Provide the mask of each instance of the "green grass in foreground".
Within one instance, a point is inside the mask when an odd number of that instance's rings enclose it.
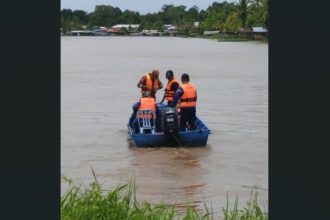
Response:
[[[158,203],[160,204],[152,205],[146,201],[138,202],[135,195],[135,183],[131,181],[127,184],[116,187],[113,191],[106,191],[101,189],[101,186],[96,179],[92,182],[88,188],[83,189],[79,186],[76,185],[69,179],[65,177],[63,179],[70,185],[69,189],[61,198],[61,219],[64,220],[113,220],[170,220],[174,219],[191,220],[203,219],[204,220],[223,219],[228,220],[268,220],[268,214],[262,212],[257,202],[257,192],[253,190],[251,193],[251,200],[244,209],[238,210],[238,198],[236,197],[234,207],[231,211],[228,206],[228,195],[227,198],[227,204],[226,208],[223,208],[223,216],[216,217],[205,205],[205,210],[203,213],[187,205],[184,213],[179,213],[173,205]]]

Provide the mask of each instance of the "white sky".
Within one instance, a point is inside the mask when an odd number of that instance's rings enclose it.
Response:
[[[182,5],[186,6],[188,9],[195,5],[200,9],[204,9],[204,10],[214,2],[222,2],[222,0],[218,1],[210,0],[61,0],[61,9],[83,10],[89,12],[93,12],[96,5],[111,5],[119,8],[123,11],[127,9],[132,11],[136,11],[142,14],[158,12],[164,4],[177,6]],[[227,0],[227,2],[236,2],[233,0]]]

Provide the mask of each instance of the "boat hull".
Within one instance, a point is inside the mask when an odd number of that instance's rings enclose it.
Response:
[[[206,146],[207,144],[208,137],[211,132],[211,130],[207,128],[205,124],[197,117],[196,124],[196,130],[190,130],[179,133],[175,135],[174,134],[170,135],[165,135],[164,132],[157,132],[153,134],[150,133],[148,134],[135,133],[133,128],[128,125],[128,140],[134,142],[137,147],[157,147],[170,146],[177,147],[200,146]]]

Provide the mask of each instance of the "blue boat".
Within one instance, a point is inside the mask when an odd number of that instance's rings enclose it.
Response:
[[[155,117],[155,113],[151,111],[143,110],[145,111],[138,111],[137,115],[138,119],[138,129],[127,124],[128,130],[128,141],[134,142],[137,147],[160,147],[167,146],[178,147],[201,146],[206,146],[209,134],[211,133],[211,130],[204,124],[200,118],[196,117],[196,129],[194,130],[179,131],[178,126],[178,114],[175,108],[171,108],[166,106],[167,105],[157,103],[158,108],[162,113],[161,129],[157,130],[155,125],[156,123],[154,119]]]

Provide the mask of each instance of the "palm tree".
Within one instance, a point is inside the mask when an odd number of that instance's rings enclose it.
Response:
[[[261,14],[261,19],[263,23],[266,27],[268,30],[268,20],[269,16],[268,11],[269,1],[267,0],[261,0],[261,8],[260,6]]]
[[[266,24],[268,21],[268,0],[249,0],[251,1],[251,5],[250,5],[252,10],[255,10],[257,15],[261,22],[264,26],[268,26]]]
[[[239,16],[242,22],[243,28],[247,27],[246,26],[246,20],[248,12],[248,6],[249,0],[239,0],[238,8],[239,10]]]

